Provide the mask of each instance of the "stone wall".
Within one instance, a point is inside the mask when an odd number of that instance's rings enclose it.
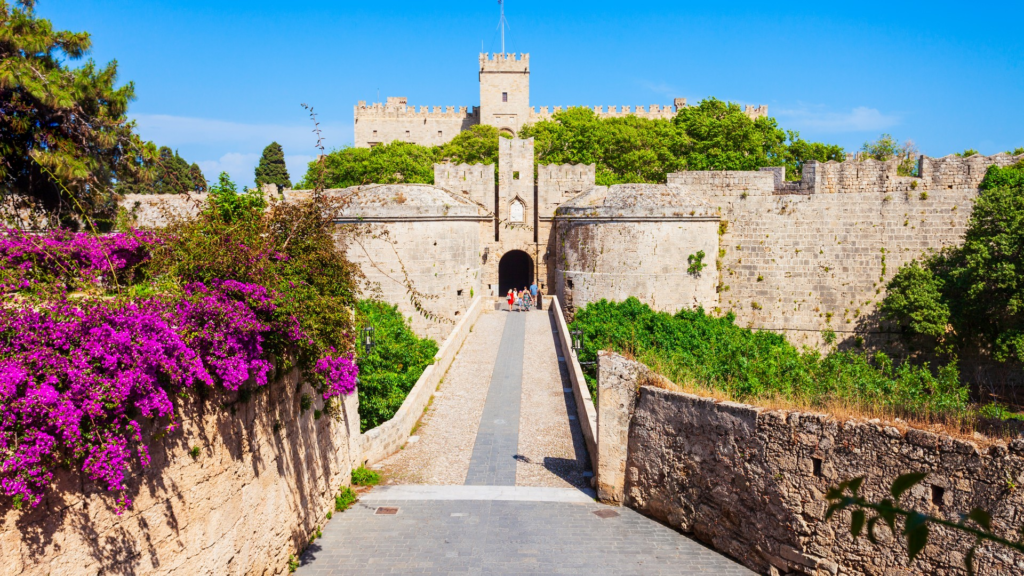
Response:
[[[897,162],[812,162],[804,166],[804,181],[785,184],[771,195],[726,175],[731,173],[686,173],[671,175],[670,182],[679,185],[683,176],[695,182],[706,178],[729,179],[725,193],[718,185],[705,188],[708,202],[719,209],[724,224],[720,244],[719,306],[723,312],[734,311],[739,325],[785,332],[790,341],[800,344],[819,345],[822,330],[833,329],[841,341],[861,334],[882,343],[895,335],[879,333],[876,305],[885,297],[884,287],[901,266],[928,253],[961,243],[982,178],[990,165],[1006,166],[1024,157],[998,156],[988,157],[921,159],[921,177],[901,177],[896,174]],[[746,172],[747,178],[767,180],[769,173]],[[747,194],[736,194],[741,187]]]
[[[470,200],[483,208],[488,212],[493,212],[495,185],[496,178],[494,164],[456,164],[446,163],[434,165],[434,185]]]
[[[1004,537],[1015,538],[1015,529],[1024,523],[1024,493],[1010,487],[1024,480],[1024,440],[980,444],[922,430],[899,428],[876,421],[839,421],[829,415],[770,410],[642,385],[646,367],[616,355],[599,356],[599,394],[612,385],[620,396],[635,398],[634,408],[618,418],[628,422],[628,443],[624,451],[623,502],[643,513],[690,534],[762,573],[851,574],[965,574],[962,560],[974,540],[958,533],[936,527],[927,548],[912,565],[907,562],[905,538],[894,539],[884,528],[878,545],[850,537],[848,511],[826,522],[826,489],[852,477],[866,476],[864,495],[876,501],[886,496],[893,480],[902,473],[927,472],[929,476],[900,500],[903,505],[957,522],[960,514],[979,506],[992,513],[994,529]],[[996,546],[982,546],[977,553],[978,574],[1008,574],[1024,572],[1024,556]],[[599,431],[611,420],[604,410],[622,410],[603,395],[599,397]],[[599,460],[612,449],[599,444]],[[600,461],[598,486],[605,463]]]
[[[567,164],[563,165],[537,165],[537,207],[539,218],[552,218],[559,205],[593,188],[596,183],[596,164]]]
[[[447,336],[468,308],[474,296],[481,293],[481,259],[480,234],[481,224],[491,222],[476,205],[447,191],[432,186],[404,184],[400,185],[374,185],[330,192],[350,196],[351,202],[337,222],[340,227],[352,227],[339,237],[348,258],[359,266],[365,276],[364,297],[375,297],[396,305],[403,314],[410,319],[413,330],[419,335],[433,338],[439,342]]]
[[[118,517],[107,493],[77,473],[59,472],[55,492],[47,496],[39,507],[20,511],[0,507],[0,575],[58,574],[287,574],[289,556],[302,549],[316,526],[325,524],[325,514],[333,508],[333,495],[350,481],[354,434],[358,434],[358,402],[354,395],[348,398],[344,414],[350,419],[316,418],[312,409],[302,413],[298,405],[302,394],[316,395],[307,385],[300,386],[295,372],[256,393],[249,402],[238,402],[237,397],[214,394],[206,401],[180,401],[180,427],[151,446],[152,463],[129,478],[127,496],[135,501],[131,509]],[[198,458],[188,454],[193,447],[199,448]]]
[[[658,310],[672,312],[697,306],[714,307],[717,301],[714,261],[718,246],[718,214],[699,199],[661,185],[628,184],[596,188],[562,205],[556,215],[554,280],[557,293],[567,309],[575,309],[603,298],[619,301],[634,296]],[[704,270],[694,274],[688,272],[688,258],[704,251]]]

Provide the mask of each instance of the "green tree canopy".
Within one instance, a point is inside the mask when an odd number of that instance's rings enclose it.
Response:
[[[990,167],[982,183],[962,246],[946,250],[926,260],[923,264],[912,263],[902,267],[888,286],[888,293],[880,308],[886,318],[897,321],[910,336],[936,340],[945,347],[988,354],[998,361],[1024,361],[1024,162],[1006,168]],[[949,330],[942,320],[947,313]]]
[[[557,113],[550,119],[522,128],[520,137],[534,137],[538,164],[593,163],[597,165],[597,183],[603,185],[632,182],[664,183],[667,173],[683,170],[754,170],[767,166],[786,166],[788,179],[800,179],[803,162],[811,160],[844,160],[843,149],[836,145],[806,142],[796,132],[780,130],[774,118],[750,119],[738,105],[710,98],[695,106],[681,109],[672,120],[652,120],[632,116],[602,119],[589,108],[572,108]]]
[[[899,158],[898,175],[905,176],[917,176],[917,159],[919,152],[913,140],[906,140],[902,145],[889,134],[882,134],[878,139],[872,142],[865,142],[861,147],[862,159],[872,159],[883,161]]]
[[[200,168],[194,163],[190,165],[177,152],[167,147],[160,147],[155,160],[143,162],[149,170],[140,174],[130,174],[126,177],[118,181],[116,188],[117,194],[164,194],[201,193],[207,191],[207,182]]]
[[[438,147],[428,147],[396,141],[391,143],[370,148],[348,147],[330,152],[324,159],[324,185],[328,188],[339,188],[376,183],[383,184],[406,183],[433,183],[433,164],[441,160]],[[314,160],[309,163],[306,175],[298,185],[300,189],[313,189],[319,169],[319,160]]]
[[[291,183],[285,161],[282,147],[275,141],[270,144],[264,149],[258,165],[255,169],[255,183],[258,188],[266,184],[274,184],[281,188],[291,188]]]
[[[112,181],[141,169],[141,159],[155,157],[155,147],[143,144],[133,132],[134,124],[126,118],[128,104],[134,97],[134,86],[131,82],[117,88],[117,61],[100,68],[91,59],[78,68],[68,68],[65,61],[81,59],[91,47],[91,40],[86,32],[55,31],[50,22],[34,15],[34,0],[21,0],[15,3],[0,1],[0,192],[9,199],[13,196],[40,201],[48,209],[72,213],[80,210],[92,214],[113,212]]]
[[[475,125],[459,134],[449,142],[440,147],[440,157],[445,161],[455,163],[478,164],[493,164],[497,167],[498,159],[498,133],[497,128],[487,125]]]

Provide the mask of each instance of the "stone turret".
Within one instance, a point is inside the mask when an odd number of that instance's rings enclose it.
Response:
[[[479,56],[480,108],[480,123],[493,126],[510,135],[516,135],[521,127],[528,122],[530,113],[529,102],[529,83],[530,79],[529,54],[520,54],[517,59],[516,54],[496,54],[492,57],[484,52]]]

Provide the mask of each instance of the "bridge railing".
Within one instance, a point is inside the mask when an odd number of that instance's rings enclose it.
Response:
[[[577,411],[577,416],[585,441],[592,468],[596,475],[598,469],[597,456],[597,413],[578,359],[572,349],[572,342],[561,306],[557,296],[551,296],[550,312],[555,316],[561,348],[561,355],[566,363],[570,378]]]

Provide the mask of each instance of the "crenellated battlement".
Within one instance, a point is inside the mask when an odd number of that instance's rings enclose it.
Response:
[[[568,164],[556,165],[553,164],[549,165],[537,165],[538,180],[538,184],[555,180],[576,181],[593,186],[596,180],[596,164]]]
[[[487,201],[493,194],[495,182],[495,166],[491,164],[459,164],[443,163],[433,165],[434,173],[434,185],[457,195],[465,197],[480,205],[488,205]]]
[[[481,72],[529,72],[529,53],[522,53],[517,56],[515,53],[495,53],[493,56],[487,53],[480,53],[479,57],[480,69]]]
[[[408,106],[405,98],[389,97],[386,103],[375,103],[367,105],[365,101],[359,101],[354,108],[356,122],[361,119],[380,118],[442,118],[446,119],[459,118],[477,118],[479,114],[479,107],[455,106],[433,106],[432,110],[427,106],[420,106],[418,112],[415,106]]]
[[[685,98],[677,98],[672,106],[666,105],[653,104],[648,107],[640,105],[634,107],[629,105],[619,106],[614,105],[608,106],[605,112],[605,106],[594,106],[593,110],[599,118],[620,118],[630,116],[641,118],[667,120],[672,119],[678,111],[688,106]],[[563,106],[554,106],[553,111],[547,106],[541,106],[539,113],[535,107],[530,107],[530,122],[544,121],[552,119],[553,115],[563,110]],[[768,107],[764,105],[755,106],[745,105],[744,112],[750,119],[754,120],[768,115]],[[572,107],[564,107],[568,109]]]
[[[776,183],[775,194],[800,194],[925,192],[961,191],[977,189],[990,166],[1007,166],[1023,160],[1024,155],[1014,156],[1004,153],[990,156],[976,155],[966,158],[953,155],[940,158],[918,157],[918,176],[902,176],[898,174],[900,159],[881,161],[870,159],[861,160],[855,155],[842,162],[830,161],[825,163],[814,161],[804,163],[801,181]]]

